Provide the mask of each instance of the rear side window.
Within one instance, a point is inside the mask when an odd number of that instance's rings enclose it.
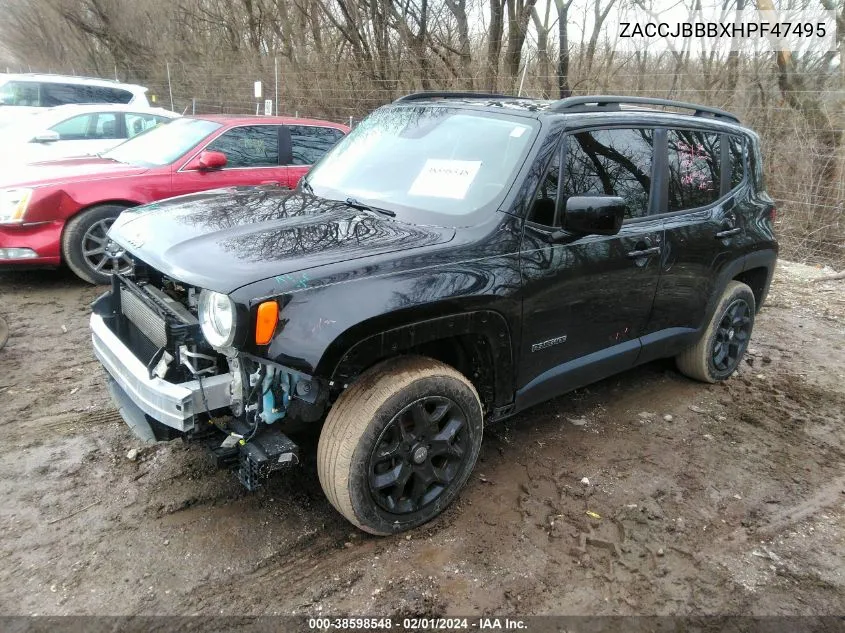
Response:
[[[127,136],[131,138],[142,132],[155,127],[160,124],[169,122],[168,118],[149,114],[135,113],[125,113]]]
[[[130,102],[133,94],[123,89],[97,86],[43,82],[41,86],[41,106],[54,106],[66,104],[107,103],[125,104]]]
[[[311,165],[315,163],[344,136],[341,131],[333,128],[325,127],[298,125],[288,126],[291,137],[292,165]]]
[[[692,209],[708,205],[716,201],[720,196],[720,134],[686,130],[669,130],[667,135],[669,176],[668,191],[668,211],[672,212]]]
[[[744,138],[732,135],[727,137],[729,139],[730,161],[731,161],[730,168],[731,179],[730,184],[730,189],[736,188],[742,181],[744,177],[745,167]]]
[[[227,158],[227,168],[259,167],[275,166],[279,165],[279,126],[267,125],[238,127],[227,131],[208,146],[206,150],[223,152]]]
[[[563,203],[568,197],[591,195],[613,195],[622,197],[627,203],[626,218],[638,218],[647,215],[652,178],[652,165],[654,142],[654,129],[609,129],[568,135],[562,185]]]

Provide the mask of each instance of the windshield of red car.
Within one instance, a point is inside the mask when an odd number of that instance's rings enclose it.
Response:
[[[530,148],[540,123],[534,119],[517,115],[492,113],[444,106],[394,107],[375,111],[334,147],[308,174],[307,183],[316,195],[337,200],[355,199],[364,204],[390,210],[413,222],[458,225],[473,223],[468,216],[500,203],[512,183]]]
[[[222,125],[212,121],[185,118],[159,125],[134,137],[101,155],[116,161],[133,165],[147,167],[162,166],[171,163],[188,152],[214,131],[218,130]]]

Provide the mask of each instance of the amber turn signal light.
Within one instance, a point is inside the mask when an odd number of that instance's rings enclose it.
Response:
[[[258,306],[257,312],[255,334],[255,343],[259,345],[265,345],[269,343],[275,331],[279,315],[279,308],[276,301],[265,301]]]

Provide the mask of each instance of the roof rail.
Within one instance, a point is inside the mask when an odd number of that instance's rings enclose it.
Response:
[[[82,75],[70,75],[58,73],[32,72],[27,72],[25,73],[7,73],[13,75],[33,77],[52,77],[83,80],[92,80],[118,84],[125,83],[117,79],[99,77]]]
[[[693,111],[693,116],[710,117],[729,120],[739,124],[739,118],[735,115],[723,110],[712,107],[660,98],[615,96],[580,96],[561,99],[552,103],[548,111],[557,112],[573,111],[584,112],[606,110],[620,110],[620,105],[645,105],[666,106]]]
[[[515,96],[491,93],[471,92],[427,91],[429,92],[421,92],[405,95],[396,99],[394,103],[414,101],[430,99],[458,99],[477,98],[481,99],[485,98],[502,99],[515,99],[520,98]]]

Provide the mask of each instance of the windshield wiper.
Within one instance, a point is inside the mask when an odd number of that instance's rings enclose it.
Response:
[[[390,217],[396,217],[396,213],[392,210],[373,207],[360,202],[354,198],[349,197],[345,201],[348,206],[360,210],[374,212]]]
[[[313,188],[309,182],[308,182],[307,178],[303,176],[300,180],[301,188],[308,193],[315,196]]]

